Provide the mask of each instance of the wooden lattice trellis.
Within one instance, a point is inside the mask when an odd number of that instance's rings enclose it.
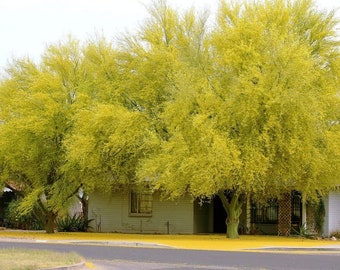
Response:
[[[278,202],[278,235],[281,236],[289,236],[291,231],[291,207],[292,209],[291,201],[292,201],[291,197],[291,193],[284,193]]]

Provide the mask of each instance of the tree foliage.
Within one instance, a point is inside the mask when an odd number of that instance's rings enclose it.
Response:
[[[0,135],[2,139],[0,143],[1,161],[1,178],[3,182],[11,181],[17,187],[23,198],[20,202],[19,208],[23,214],[34,211],[39,215],[45,217],[45,224],[47,232],[53,232],[53,223],[59,212],[64,209],[68,201],[78,190],[80,182],[70,181],[65,175],[63,168],[66,162],[66,149],[64,143],[66,137],[73,129],[73,107],[76,97],[77,88],[83,79],[80,69],[82,58],[79,45],[71,39],[68,43],[49,47],[44,55],[41,65],[35,64],[28,59],[19,60],[14,62],[8,71],[8,77],[1,85],[0,98],[1,116]]]
[[[20,209],[23,214],[33,211],[46,217],[46,231],[52,232],[57,217],[73,202],[72,197],[78,193],[80,186],[87,194],[96,186],[105,186],[106,191],[116,182],[124,182],[132,173],[134,159],[138,137],[130,127],[134,127],[144,130],[140,113],[124,109],[124,102],[119,91],[119,67],[116,56],[116,51],[103,39],[90,41],[83,46],[72,38],[65,42],[50,46],[45,52],[39,66],[27,59],[15,61],[8,71],[8,78],[1,84],[1,120],[0,133],[2,138],[1,145],[1,178],[4,183],[10,181],[18,185],[23,198],[20,202]],[[92,151],[89,145],[94,143],[91,147],[97,149]]]
[[[283,193],[298,190],[311,197],[315,196],[317,190],[319,195],[334,184],[338,177],[339,155],[339,101],[338,92],[339,58],[338,43],[335,39],[335,29],[336,21],[333,15],[317,12],[311,1],[282,1],[281,0],[230,5],[222,1],[218,12],[217,25],[208,37],[209,51],[206,69],[185,67],[174,80],[175,90],[171,93],[173,98],[166,104],[161,116],[167,127],[169,138],[161,141],[161,148],[153,157],[146,160],[140,172],[141,177],[152,176],[154,187],[161,190],[172,198],[188,193],[196,197],[210,197],[216,195],[220,197],[229,217],[227,221],[228,236],[237,237],[237,229],[240,207],[245,196],[251,194],[259,198],[277,197]]]

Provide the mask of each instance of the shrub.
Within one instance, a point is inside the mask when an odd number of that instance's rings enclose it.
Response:
[[[336,231],[334,232],[333,232],[329,235],[332,237],[336,237],[334,238],[340,239],[340,231]]]
[[[32,212],[24,215],[20,212],[18,208],[20,203],[20,200],[14,200],[9,203],[9,204],[6,210],[4,223],[5,227],[10,228],[20,229],[31,230],[41,230],[44,228],[43,223],[39,217]]]
[[[322,199],[320,199],[318,204],[316,208],[315,216],[316,220],[316,228],[319,234],[321,235],[323,231],[323,228],[325,220],[325,213],[326,215],[324,203]]]
[[[61,218],[56,221],[57,229],[60,232],[84,232],[88,231],[89,228],[91,228],[90,223],[93,219],[86,219],[81,215],[74,214],[73,216],[68,216]]]

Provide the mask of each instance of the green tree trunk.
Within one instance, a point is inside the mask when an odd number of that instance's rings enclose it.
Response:
[[[227,226],[226,237],[229,238],[236,239],[234,238],[239,238],[238,228],[239,224],[239,218],[242,212],[242,208],[243,202],[240,201],[240,197],[236,194],[232,194],[231,196],[232,196],[230,201],[224,193],[225,192],[219,192],[218,195],[222,202],[224,208],[227,214],[226,224]]]
[[[239,238],[238,228],[239,224],[239,219],[241,212],[236,209],[237,208],[232,208],[230,207],[229,209],[228,216],[226,220],[227,229],[226,234],[227,237],[230,238]]]

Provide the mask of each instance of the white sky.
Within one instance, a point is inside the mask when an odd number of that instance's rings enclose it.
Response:
[[[97,33],[104,35],[108,40],[127,30],[132,33],[137,28],[138,24],[142,24],[147,15],[144,5],[152,4],[152,0],[0,0],[0,75],[8,61],[14,57],[19,57],[28,56],[34,60],[38,60],[40,55],[48,44],[54,43],[64,39],[70,34],[76,38],[81,39],[87,39],[92,37]],[[186,9],[193,6],[198,9],[206,8],[214,13],[220,0],[168,0],[168,3],[173,7],[180,9]],[[340,0],[315,0],[320,9],[326,9],[328,10],[340,7]]]

